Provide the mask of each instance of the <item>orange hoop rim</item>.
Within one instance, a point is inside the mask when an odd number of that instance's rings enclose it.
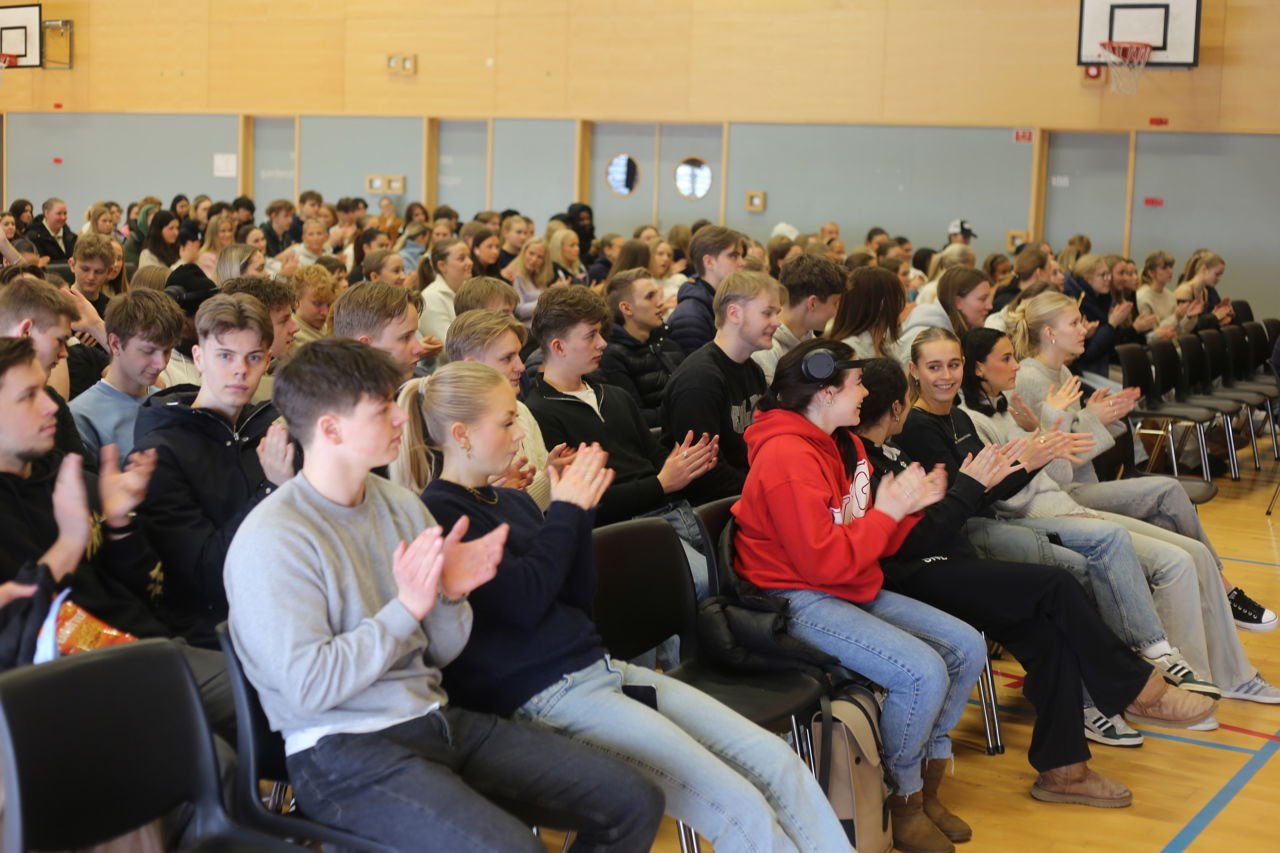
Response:
[[[1128,41],[1102,41],[1100,45],[1109,61],[1122,63],[1131,67],[1143,67],[1149,59],[1153,49],[1153,45],[1149,43]]]

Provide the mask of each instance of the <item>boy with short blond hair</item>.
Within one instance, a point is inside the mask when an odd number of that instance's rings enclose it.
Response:
[[[296,289],[297,305],[292,317],[298,328],[294,338],[295,348],[325,336],[324,328],[330,309],[337,296],[336,287],[333,276],[321,264],[317,263],[299,270],[293,277],[292,282]]]
[[[418,361],[425,356],[438,354],[442,347],[436,347],[433,353],[418,336],[418,302],[414,296],[404,289],[387,282],[364,282],[348,289],[333,305],[333,336],[357,340],[389,355],[401,371],[403,381],[411,378]]]
[[[72,400],[70,407],[87,454],[97,458],[102,447],[108,444],[116,445],[122,459],[133,451],[134,427],[142,400],[157,389],[155,385],[182,333],[183,315],[172,298],[162,292],[151,290],[136,290],[114,297],[108,306],[104,320],[111,360],[102,379]]]

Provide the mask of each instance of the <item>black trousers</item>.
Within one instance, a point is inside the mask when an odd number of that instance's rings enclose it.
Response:
[[[1083,704],[1082,681],[1100,710],[1109,716],[1120,713],[1140,694],[1152,671],[1104,624],[1077,581],[1065,570],[1047,566],[984,560],[974,557],[955,557],[921,564],[915,572],[888,581],[893,589],[968,622],[1011,652],[1027,670],[1023,692],[1037,712],[1029,752],[1029,761],[1039,772],[1086,760],[1091,755],[1083,732],[1082,709]]]

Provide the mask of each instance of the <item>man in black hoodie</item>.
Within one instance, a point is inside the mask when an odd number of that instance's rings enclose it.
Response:
[[[636,402],[647,425],[652,428],[661,425],[661,406],[667,381],[685,357],[682,349],[667,338],[664,322],[665,307],[663,289],[652,277],[648,270],[639,268],[620,272],[610,283],[605,296],[615,321],[600,366],[600,373],[605,381],[626,390]]]
[[[712,306],[716,289],[723,279],[744,267],[745,249],[742,235],[729,229],[717,226],[705,226],[696,232],[690,245],[690,254],[696,277],[684,283],[678,291],[676,307],[669,319],[670,337],[689,355],[716,337],[715,315]]]
[[[147,488],[155,462],[154,454],[137,454],[122,470],[115,446],[104,447],[99,475],[82,474],[80,456],[55,449],[58,406],[44,390],[45,374],[30,338],[0,338],[0,601],[11,591],[19,595],[0,611],[0,669],[33,662],[35,637],[57,591],[69,585],[72,603],[110,626],[142,638],[171,636],[165,626],[166,574],[131,517]],[[221,655],[179,644],[196,678],[211,723],[223,734],[234,730],[234,712]]]
[[[228,607],[222,580],[223,563],[234,534],[251,509],[294,474],[293,448],[271,402],[250,403],[268,366],[273,338],[272,320],[259,300],[246,294],[219,294],[202,303],[195,319],[198,342],[191,351],[202,378],[202,386],[178,385],[153,394],[143,403],[135,427],[135,449],[156,451],[157,467],[138,515],[142,526],[166,567],[169,627],[196,645],[216,649],[215,625],[227,618]]]
[[[51,263],[65,264],[70,261],[76,242],[76,234],[66,227],[68,212],[66,202],[56,197],[45,201],[42,206],[42,214],[36,217],[28,228],[24,236],[32,242],[40,255],[48,257]]]

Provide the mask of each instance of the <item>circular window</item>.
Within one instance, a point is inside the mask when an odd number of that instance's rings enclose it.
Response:
[[[677,190],[685,199],[695,200],[704,198],[710,190],[712,182],[712,172],[710,166],[700,158],[694,157],[688,157],[678,163],[675,170],[675,182]]]
[[[606,168],[606,183],[613,192],[623,196],[629,195],[636,190],[639,180],[638,163],[628,154],[619,154],[610,160]]]

